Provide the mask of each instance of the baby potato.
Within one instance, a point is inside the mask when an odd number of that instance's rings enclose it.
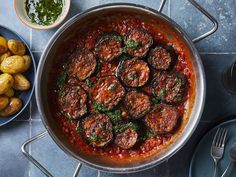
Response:
[[[14,81],[13,77],[9,74],[5,73],[4,73],[0,75],[0,95],[3,94],[9,90],[13,85]]]
[[[9,99],[11,100],[10,101],[7,107],[4,109],[0,111],[0,116],[9,116],[14,114],[18,112],[19,112],[19,111],[22,107],[22,102],[19,98],[13,97]]]
[[[12,74],[20,73],[24,71],[25,67],[25,61],[22,56],[15,55],[4,59],[1,64],[1,67],[0,68],[2,72]]]
[[[6,95],[8,97],[13,97],[14,95],[14,91],[11,87],[9,90],[4,93],[4,95]]]
[[[9,98],[6,96],[0,96],[0,111],[7,107],[7,106],[9,103]]]
[[[11,55],[11,53],[9,51],[5,53],[0,56],[0,63],[6,58],[10,57]]]
[[[9,49],[13,54],[23,56],[25,54],[26,50],[26,48],[23,42],[11,39],[12,40],[8,40],[7,44]]]
[[[0,36],[0,54],[2,54],[6,52],[7,52],[8,48],[7,41],[4,37]]]
[[[29,68],[31,64],[31,59],[29,55],[25,55],[23,56],[22,56],[25,62],[24,69],[23,73],[24,72],[27,71]]]
[[[17,74],[13,75],[14,80],[13,87],[15,90],[19,90],[22,91],[27,90],[29,89],[31,85],[29,81],[28,81],[26,77],[21,74]]]

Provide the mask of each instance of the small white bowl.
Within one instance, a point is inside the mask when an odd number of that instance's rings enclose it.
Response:
[[[33,29],[40,30],[45,30],[53,28],[57,26],[61,23],[62,23],[64,19],[65,19],[68,14],[70,8],[71,2],[71,0],[64,0],[64,4],[63,9],[61,14],[55,22],[50,25],[45,26],[43,25],[39,25],[35,23],[32,23],[26,12],[25,5],[26,0],[14,0],[14,6],[15,12],[17,16],[22,22],[23,23]]]

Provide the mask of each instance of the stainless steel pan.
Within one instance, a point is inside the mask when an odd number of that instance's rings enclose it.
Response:
[[[38,68],[36,82],[36,98],[39,111],[42,117],[43,122],[49,134],[58,146],[66,153],[70,155],[79,161],[91,167],[105,171],[117,173],[125,173],[134,172],[146,169],[158,164],[166,160],[176,153],[188,140],[196,128],[201,117],[201,114],[204,106],[205,96],[205,75],[200,57],[192,41],[184,31],[176,23],[166,16],[157,11],[143,6],[132,4],[111,4],[95,7],[75,16],[62,26],[53,36],[48,43],[41,57]],[[195,95],[192,106],[188,115],[187,121],[182,130],[174,142],[163,151],[155,155],[148,158],[130,163],[123,163],[104,161],[101,157],[88,154],[75,149],[64,139],[62,137],[55,123],[52,115],[53,113],[49,111],[48,99],[54,99],[47,96],[48,78],[49,71],[53,69],[52,66],[53,60],[57,57],[58,51],[65,43],[75,31],[86,26],[101,18],[105,18],[109,19],[111,12],[114,15],[126,12],[140,16],[142,20],[151,22],[158,21],[165,26],[165,35],[170,37],[177,47],[182,45],[186,53],[191,60],[195,76],[196,86],[194,91]],[[212,30],[197,38],[193,41],[199,41],[212,33],[216,30],[217,26],[216,22]],[[196,1],[189,1],[191,2],[213,21],[215,20],[194,2]]]

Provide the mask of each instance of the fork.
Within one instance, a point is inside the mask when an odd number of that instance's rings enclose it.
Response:
[[[214,172],[213,177],[215,177],[217,173],[217,169],[218,161],[223,157],[225,144],[227,135],[227,129],[223,128],[218,128],[213,140],[211,148],[211,157],[213,158],[214,162]]]

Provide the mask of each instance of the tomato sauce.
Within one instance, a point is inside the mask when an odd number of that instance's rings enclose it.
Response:
[[[53,99],[48,99],[51,100],[50,107],[51,111],[56,113],[54,115],[58,127],[61,131],[63,136],[76,148],[89,153],[95,154],[104,155],[118,159],[131,159],[138,156],[144,156],[149,153],[158,149],[160,149],[169,143],[173,134],[158,135],[157,137],[152,137],[144,141],[138,146],[134,148],[125,150],[118,147],[113,144],[103,148],[97,148],[89,146],[84,139],[76,130],[77,121],[73,120],[69,120],[62,115],[58,109],[57,103],[56,105]],[[124,19],[126,20],[116,20],[110,23],[103,24],[99,24],[91,28],[87,29],[78,35],[73,40],[68,48],[65,53],[68,53],[59,60],[55,62],[55,68],[59,68],[55,71],[52,71],[50,79],[51,81],[55,80],[60,73],[64,70],[62,66],[66,61],[68,57],[73,50],[73,48],[81,47],[85,47],[93,51],[98,36],[106,32],[117,32],[123,36],[127,33],[129,29],[136,27],[141,27],[147,30],[152,36],[154,40],[154,43],[161,44],[170,45],[176,47],[164,37],[161,33],[155,31],[151,25],[147,23],[140,21],[140,19],[134,18],[130,16]],[[175,65],[175,70],[179,71],[185,75],[187,79],[187,87],[193,89],[192,80],[191,64],[189,60],[185,60],[184,52],[178,51],[178,59]],[[101,68],[100,72],[90,78],[92,81],[99,77],[109,74],[110,75],[115,75],[118,62],[108,63],[104,62],[98,67],[102,67]],[[186,101],[177,106],[178,111],[181,119],[186,111],[186,105],[188,102],[188,98],[190,93],[188,88],[185,94],[186,94]],[[58,96],[54,86],[50,86],[49,89],[48,96],[51,98],[57,98]],[[153,97],[150,86],[150,84],[142,88],[145,93],[151,97]],[[127,114],[122,106],[122,114],[124,119],[127,119]],[[90,89],[87,85],[83,83],[85,91]],[[88,109],[93,112],[91,104]]]

